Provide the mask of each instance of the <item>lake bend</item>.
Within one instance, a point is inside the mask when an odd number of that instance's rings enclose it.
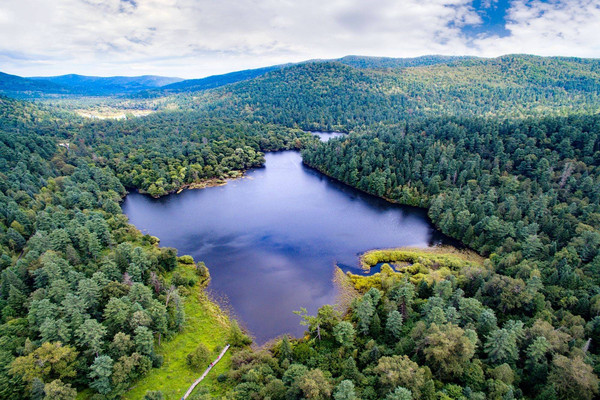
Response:
[[[396,205],[353,189],[303,165],[300,154],[294,150],[265,154],[265,167],[247,171],[244,178],[230,181],[226,185],[198,190],[186,190],[157,199],[137,193],[130,193],[123,202],[122,209],[132,223],[143,232],[160,238],[161,245],[177,248],[180,255],[191,254],[196,261],[204,261],[210,270],[211,278],[209,289],[218,297],[226,298],[235,315],[249,331],[259,345],[284,333],[300,336],[305,328],[293,312],[305,306],[312,315],[322,305],[335,303],[336,295],[333,279],[336,264],[346,271],[361,273],[357,255],[370,249],[408,246],[424,247],[447,243],[448,239],[433,227],[424,210]]]

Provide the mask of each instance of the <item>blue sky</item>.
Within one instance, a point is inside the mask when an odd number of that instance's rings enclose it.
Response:
[[[159,74],[188,78],[316,58],[335,58],[350,54],[395,57],[411,57],[429,54],[496,56],[509,53],[595,57],[600,57],[600,0],[291,0],[1,0],[0,5],[0,71],[26,76],[73,73],[103,75],[126,75]]]
[[[477,0],[473,2],[473,7],[477,12],[481,19],[481,23],[470,25],[463,27],[463,31],[467,37],[475,38],[481,35],[487,36],[496,35],[503,37],[510,35],[510,32],[505,28],[506,22],[507,12],[510,6],[509,0],[499,0],[493,1],[487,0]]]

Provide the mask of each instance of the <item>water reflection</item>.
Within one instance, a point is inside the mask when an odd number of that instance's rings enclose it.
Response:
[[[304,330],[293,311],[305,307],[313,314],[319,306],[336,301],[332,278],[335,264],[358,268],[357,254],[373,248],[405,246],[429,246],[443,242],[445,238],[430,225],[424,210],[396,206],[343,185],[303,165],[299,153],[290,151],[266,154],[266,167],[249,171],[244,179],[229,182],[226,186],[197,190],[191,190],[157,199],[135,193],[128,195],[122,208],[137,228],[160,238],[162,245],[176,247],[180,254],[190,254],[197,260],[205,261],[211,272],[211,290],[227,297],[236,314],[260,343],[286,332],[299,336]]]

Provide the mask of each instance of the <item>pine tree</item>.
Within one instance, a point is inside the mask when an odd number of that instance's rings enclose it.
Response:
[[[353,382],[349,380],[343,380],[336,388],[332,397],[336,400],[357,400]]]
[[[288,335],[284,335],[280,343],[279,350],[279,355],[280,361],[289,360],[293,359],[292,358],[292,348],[289,340]]]
[[[364,335],[368,334],[371,323],[372,318],[375,311],[371,301],[370,297],[364,296],[362,300],[359,304],[356,309],[356,313],[359,321],[358,326],[360,332]]]
[[[394,340],[400,339],[402,333],[402,329],[403,321],[402,314],[396,310],[393,310],[388,316],[386,324],[386,330],[389,336]]]
[[[104,355],[102,356],[96,357],[93,363],[90,367],[90,372],[88,375],[92,382],[90,383],[90,387],[98,391],[98,393],[105,395],[109,393],[112,389],[110,379],[111,374],[112,376],[113,361],[111,357]]]

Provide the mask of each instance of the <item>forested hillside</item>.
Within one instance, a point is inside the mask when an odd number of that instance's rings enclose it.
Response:
[[[238,71],[220,75],[215,75],[198,79],[189,79],[167,85],[159,89],[152,90],[141,93],[140,96],[158,96],[173,93],[200,91],[211,89],[242,81],[245,81],[285,67],[284,65],[261,68],[248,70]]]
[[[1,140],[2,146],[1,187],[2,265],[0,293],[2,311],[1,340],[0,398],[30,397],[69,398],[79,388],[89,386],[99,393],[118,395],[124,392],[135,379],[161,362],[154,349],[155,337],[173,335],[183,327],[185,317],[178,292],[161,274],[177,266],[176,249],[154,247],[154,238],[142,235],[127,223],[118,203],[125,190],[110,169],[96,166],[83,148],[66,149],[57,145],[57,139],[38,129],[31,117],[36,108],[2,98]],[[37,121],[43,125],[52,121],[51,115],[38,112]]]
[[[451,56],[431,55],[412,58],[369,57],[359,56],[346,56],[336,60],[330,60],[334,61],[357,68],[380,69],[391,69],[426,66],[440,64],[447,64],[456,61],[464,60],[473,58],[474,57],[460,56]]]
[[[592,112],[599,107],[600,73],[600,61],[591,59],[546,58],[534,56],[515,55],[491,59],[458,59],[448,63],[402,68],[383,69],[355,68],[335,62],[319,62],[300,64],[272,72],[252,80],[231,85],[206,93],[187,94],[172,98],[170,102],[183,109],[209,110],[230,117],[244,116],[253,120],[299,127],[303,129],[346,130],[382,123],[397,123],[405,119],[448,114],[467,116],[496,116],[518,118],[533,115],[580,113]]]
[[[0,234],[1,257],[0,306],[2,310],[1,339],[0,398],[74,398],[77,390],[89,388],[107,398],[119,397],[139,378],[163,362],[155,345],[179,332],[186,323],[181,290],[186,293],[199,282],[206,282],[209,273],[203,265],[178,266],[176,249],[157,247],[157,239],[140,233],[128,223],[119,206],[126,184],[163,194],[186,183],[201,182],[207,178],[224,178],[251,166],[259,166],[263,160],[261,151],[300,146],[299,133],[281,129],[274,132],[268,126],[252,128],[246,124],[234,126],[208,121],[200,123],[191,115],[157,115],[144,120],[99,122],[87,125],[79,118],[62,119],[31,104],[0,98],[1,159]],[[183,136],[193,143],[181,147]]]
[[[220,75],[216,75],[198,79],[190,79],[166,85],[158,89],[145,91],[139,94],[140,98],[148,96],[153,97],[175,93],[190,92],[198,92],[252,79],[264,75],[269,72],[279,70],[290,66],[293,64],[286,64],[261,68],[238,71]],[[374,57],[348,56],[335,60],[319,60],[307,61],[308,64],[323,62],[338,62],[342,64],[357,68],[372,69],[393,69],[441,64],[447,64],[457,60],[467,59],[470,57],[434,56],[427,56],[412,58],[396,58]]]

